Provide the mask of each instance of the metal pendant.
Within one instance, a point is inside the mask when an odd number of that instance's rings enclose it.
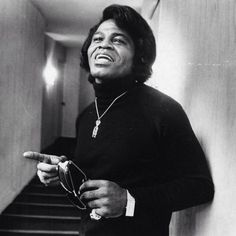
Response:
[[[94,129],[93,127],[92,138],[96,138],[99,126],[101,123],[102,122],[98,119],[97,121],[96,119],[96,123]]]

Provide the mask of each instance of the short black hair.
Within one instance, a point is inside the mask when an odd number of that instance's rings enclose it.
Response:
[[[152,31],[150,27],[143,17],[132,8],[128,6],[119,5],[115,4],[116,5],[111,5],[104,9],[102,19],[95,26],[90,29],[89,34],[82,47],[81,52],[81,61],[80,65],[88,72],[90,71],[87,54],[87,51],[91,43],[92,38],[94,34],[100,25],[105,21],[111,19],[115,22],[118,27],[128,33],[134,43],[135,48],[135,52],[132,71],[132,74],[137,82],[143,83],[151,76],[152,72],[152,64],[154,63],[156,56],[156,47],[155,38]]]

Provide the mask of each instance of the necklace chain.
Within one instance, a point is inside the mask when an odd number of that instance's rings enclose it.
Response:
[[[95,126],[92,133],[92,137],[95,138],[96,138],[99,126],[101,123],[101,119],[108,111],[117,100],[121,97],[127,93],[127,91],[124,92],[115,98],[103,113],[100,116],[98,109],[97,100],[97,96],[95,99],[95,106],[97,115],[97,119],[95,123]]]
[[[95,99],[95,106],[98,120],[99,119],[100,120],[108,111],[111,107],[116,101],[117,100],[121,97],[127,93],[127,91],[125,91],[125,92],[116,97],[107,108],[102,114],[100,117],[97,104],[97,96]]]

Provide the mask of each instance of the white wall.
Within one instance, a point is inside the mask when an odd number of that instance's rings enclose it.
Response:
[[[80,48],[67,48],[66,57],[66,61],[64,69],[64,75],[63,96],[63,100],[64,104],[63,108],[62,129],[62,136],[65,137],[75,137],[75,125],[76,119],[78,115],[79,105],[79,98],[80,76]]]
[[[170,225],[172,236],[232,236],[236,235],[236,203],[235,199],[236,193],[236,147],[235,143],[236,137],[236,79],[236,55],[235,0],[226,1],[218,0],[162,0],[151,21],[157,40],[157,60],[154,66],[154,76],[149,82],[155,87],[175,98],[183,105],[189,117],[195,131],[204,148],[212,173],[216,189],[215,198],[212,204],[207,204],[203,206],[192,208],[175,214]]]
[[[1,60],[0,65],[0,156],[0,184],[1,188],[0,195],[0,212],[7,206],[22,188],[31,178],[35,173],[35,163],[22,159],[22,153],[27,150],[32,149],[38,151],[40,150],[41,127],[42,80],[40,76],[42,68],[44,56],[44,21],[38,11],[33,7],[29,1],[21,0],[0,0],[0,56]]]

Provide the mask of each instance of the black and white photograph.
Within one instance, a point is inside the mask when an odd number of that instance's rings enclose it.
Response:
[[[205,236],[236,236],[236,231],[236,61],[236,0],[4,0],[0,0],[0,230],[0,236]]]

